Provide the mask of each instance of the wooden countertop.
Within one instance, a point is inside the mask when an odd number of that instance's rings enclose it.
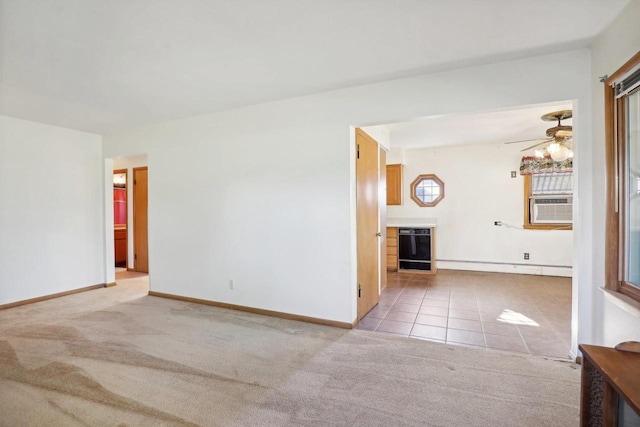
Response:
[[[400,227],[423,228],[431,228],[436,227],[437,223],[437,219],[433,218],[387,218],[387,227]]]

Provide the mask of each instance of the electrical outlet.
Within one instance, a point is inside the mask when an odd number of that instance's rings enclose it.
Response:
[[[517,172],[515,171],[511,171],[511,178],[516,178],[517,176]]]
[[[500,221],[494,221],[494,225],[497,226],[502,226],[502,222]]]
[[[525,252],[524,255],[524,260],[529,260],[530,258],[530,254],[527,252]]]
[[[233,280],[229,280],[229,289],[233,290],[234,288],[234,282]]]

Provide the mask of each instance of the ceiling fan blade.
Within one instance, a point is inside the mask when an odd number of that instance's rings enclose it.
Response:
[[[502,144],[509,144],[520,143],[524,142],[537,141],[541,139],[542,138],[535,138],[533,139],[520,140],[514,141],[505,142]]]
[[[527,151],[534,148],[549,142],[553,141],[553,138],[551,138],[542,141],[529,147],[522,149],[521,152]]]

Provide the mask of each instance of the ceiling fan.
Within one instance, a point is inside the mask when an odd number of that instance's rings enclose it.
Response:
[[[563,110],[554,112],[541,116],[542,121],[557,121],[557,125],[546,130],[546,138],[542,139],[533,139],[507,142],[504,144],[523,143],[521,142],[539,141],[533,145],[523,149],[520,151],[527,151],[548,143],[549,145],[541,149],[535,150],[536,156],[541,158],[548,154],[555,161],[563,161],[570,157],[573,157],[572,144],[572,126],[568,125],[562,125],[561,121],[572,117],[572,110]]]

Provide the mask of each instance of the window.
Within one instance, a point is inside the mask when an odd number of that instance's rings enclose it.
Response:
[[[435,174],[424,174],[419,176],[411,183],[411,197],[420,207],[432,207],[437,205],[444,197],[444,184]]]
[[[524,176],[524,229],[545,229],[572,230],[573,175],[571,171],[554,173],[528,174]]]
[[[538,174],[532,176],[531,187],[531,194],[534,195],[563,194],[572,194],[573,186],[573,173],[552,173],[550,174]]]
[[[605,89],[606,150],[607,158],[607,205],[605,278],[607,288],[624,294],[640,301],[640,52],[606,80]]]

